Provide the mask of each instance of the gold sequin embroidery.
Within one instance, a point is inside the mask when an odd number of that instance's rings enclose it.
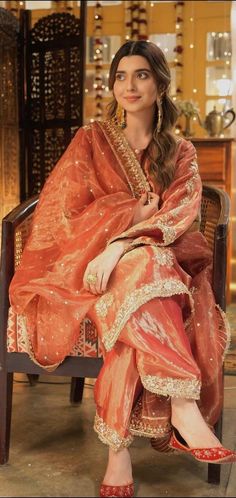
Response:
[[[174,258],[172,252],[168,249],[166,249],[156,248],[155,254],[154,254],[153,258],[160,266],[164,266],[169,267],[173,266],[174,260]]]
[[[105,318],[107,316],[109,307],[113,304],[114,300],[114,298],[112,294],[111,293],[107,293],[98,300],[95,305],[95,308],[99,317]]]
[[[37,365],[41,367],[42,367],[49,372],[53,371],[54,370],[58,367],[60,363],[59,362],[51,365],[43,365],[38,362],[35,357],[33,347],[31,343],[30,337],[27,330],[27,320],[26,316],[18,314],[17,317],[18,322],[20,322],[20,326],[22,334],[22,340],[24,344],[24,346],[31,360]]]
[[[90,124],[86,124],[85,126],[84,124],[82,128],[86,131],[91,130],[92,130],[92,125]]]
[[[113,119],[100,122],[98,122],[111,146],[113,151],[116,155],[123,172],[124,172],[134,197],[139,198],[143,190],[150,191],[150,186],[141,167],[141,166],[124,135],[122,131],[115,123]]]
[[[96,412],[94,424],[94,429],[95,431],[98,435],[99,439],[105,444],[112,448],[112,450],[117,451],[118,451],[123,448],[130,446],[133,440],[133,436],[129,436],[125,438],[122,438],[115,430],[110,428]]]
[[[180,281],[176,279],[167,279],[161,281],[143,285],[140,289],[136,289],[129,295],[128,295],[120,307],[118,311],[112,327],[104,335],[103,339],[104,345],[107,351],[111,350],[115,343],[121,331],[127,322],[131,315],[133,313],[141,306],[150,300],[156,297],[167,297],[179,294],[188,294],[192,308],[193,306],[193,302],[191,294],[186,286]]]
[[[178,379],[169,377],[163,378],[155,376],[149,375],[145,375],[140,377],[143,385],[148,391],[161,395],[173,397],[178,397],[192,399],[199,399],[200,397],[201,381],[198,379]]]
[[[149,230],[160,229],[163,235],[163,242],[158,242],[158,246],[164,246],[173,243],[177,236],[177,232],[173,225],[175,223],[175,219],[183,210],[183,206],[187,205],[190,201],[195,191],[195,182],[199,179],[198,166],[196,160],[194,160],[189,164],[189,169],[192,174],[191,178],[188,179],[185,184],[185,191],[186,193],[179,202],[179,205],[168,212],[162,215],[160,215],[156,222],[154,220],[152,224],[143,223],[144,230]],[[127,237],[132,237],[132,235],[136,233],[136,228],[135,226],[125,231],[121,236],[122,238]],[[111,242],[120,238],[119,236],[111,239],[110,243]]]

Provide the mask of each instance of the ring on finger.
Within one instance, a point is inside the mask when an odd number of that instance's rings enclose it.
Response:
[[[91,284],[95,284],[97,280],[97,275],[95,274],[88,274],[86,279],[87,283]]]

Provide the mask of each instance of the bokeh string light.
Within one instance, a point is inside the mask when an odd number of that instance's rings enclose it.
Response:
[[[102,4],[98,1],[95,6],[94,15],[94,39],[93,41],[94,53],[93,57],[95,62],[95,74],[94,79],[95,101],[95,116],[94,114],[96,120],[101,120],[103,116],[103,90],[104,88],[102,76],[103,60],[103,52],[102,29],[102,24],[103,20],[102,11]]]
[[[125,40],[148,40],[148,35],[147,31],[148,27],[147,18],[147,1],[140,1],[134,0],[136,1],[125,1]]]
[[[183,91],[183,53],[184,49],[183,44],[183,30],[184,12],[184,8],[185,2],[181,1],[177,1],[174,5],[175,11],[175,25],[176,41],[176,45],[173,50],[174,52],[174,66],[176,74],[176,84],[175,95],[172,96],[173,100],[175,101],[182,97]],[[182,126],[180,120],[178,120],[175,127],[175,132],[178,136],[182,131]]]
[[[191,15],[189,19],[190,24],[191,22],[191,27],[190,31],[191,35],[191,39],[189,47],[193,52],[192,57],[193,62],[192,69],[192,93],[194,97],[198,91],[198,90],[196,86],[196,77],[195,68],[196,66],[194,62],[195,41],[195,1],[192,0],[191,3]],[[196,118],[195,116],[194,121]]]
[[[174,48],[174,65],[176,72],[176,95],[172,98],[175,100],[181,96],[183,92],[183,53],[184,49],[183,44],[183,34],[184,8],[185,2],[181,1],[177,1],[174,6],[175,10],[175,23],[176,41],[176,45]]]

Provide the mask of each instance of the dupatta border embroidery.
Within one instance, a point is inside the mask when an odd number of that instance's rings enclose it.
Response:
[[[223,351],[222,363],[223,363],[228,352],[230,347],[231,339],[231,330],[229,322],[226,314],[217,303],[216,306],[215,304],[217,312],[218,311],[220,318],[221,324],[220,322],[219,330],[220,334],[221,344]]]
[[[20,326],[21,331],[22,335],[22,341],[24,345],[24,348],[32,361],[37,365],[49,372],[50,372],[56,369],[60,364],[60,362],[54,364],[48,365],[43,365],[37,361],[34,352],[30,337],[28,331],[27,323],[27,319],[25,315],[19,315],[21,314],[17,315],[17,320]],[[46,356],[44,360],[47,360]]]
[[[120,166],[126,177],[131,190],[134,197],[139,198],[139,197],[143,190],[150,191],[150,186],[147,180],[139,162],[136,157],[124,135],[117,125],[116,125],[112,119],[105,121],[101,122],[97,122],[101,128],[119,162]]]
[[[170,434],[170,425],[165,428],[157,426],[158,427],[154,427],[146,423],[146,425],[143,421],[133,420],[132,420],[130,425],[129,428],[130,433],[134,436],[144,437],[151,438],[162,438],[167,435]]]
[[[163,238],[163,242],[158,242],[157,245],[160,246],[165,246],[171,244],[176,238],[176,229],[172,226],[176,218],[183,208],[183,206],[189,203],[194,194],[195,185],[199,178],[198,166],[196,160],[192,160],[189,166],[189,169],[192,175],[190,179],[186,181],[185,186],[186,192],[185,196],[181,199],[179,204],[176,208],[172,209],[170,213],[166,213],[161,215],[159,219],[151,224],[147,224],[145,221],[145,230],[149,230],[158,229],[162,232]],[[132,237],[136,231],[136,226],[130,228],[122,234],[122,238],[127,237]],[[136,244],[135,240],[129,245],[135,247]],[[114,239],[116,240],[119,239],[119,236]]]
[[[132,435],[136,436],[152,438],[158,438],[163,441],[163,438],[170,437],[172,429],[170,422],[159,416],[155,412],[152,416],[142,415],[142,395],[140,395],[133,409],[131,414],[129,427],[129,431]]]

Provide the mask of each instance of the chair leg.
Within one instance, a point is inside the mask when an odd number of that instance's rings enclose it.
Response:
[[[35,386],[37,383],[39,378],[39,374],[27,374],[28,379],[31,386]]]
[[[84,385],[85,379],[82,377],[72,377],[71,380],[70,400],[71,403],[78,403],[82,401],[83,395]]]
[[[220,464],[208,464],[208,483],[215,484],[220,484],[220,480],[221,466]]]
[[[6,464],[9,458],[10,434],[11,424],[12,402],[13,376],[13,373],[8,373],[5,371],[1,371],[0,374],[0,465]]]

